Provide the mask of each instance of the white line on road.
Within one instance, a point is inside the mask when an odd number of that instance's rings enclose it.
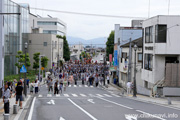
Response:
[[[65,97],[69,97],[69,95],[68,94],[64,94]]]
[[[56,94],[56,97],[60,97],[60,94]]]
[[[37,96],[40,97],[42,97],[42,95]]]
[[[28,120],[32,120],[32,117],[34,106],[36,98],[37,97],[34,97],[30,110],[28,118]]]
[[[103,97],[103,96],[99,94],[95,94],[99,97]]]
[[[165,119],[164,119],[158,116],[150,114],[151,113],[147,113],[139,110],[136,110],[136,111],[147,115],[152,118],[153,116],[153,118],[157,118],[161,120],[167,120]]]
[[[134,109],[132,108],[121,104],[108,100],[101,97],[96,97],[98,98],[105,101],[109,102],[122,107],[129,109]]]
[[[62,117],[61,116],[59,120],[66,120]]]
[[[67,86],[70,87],[71,87],[71,85]]]
[[[72,94],[73,97],[79,97],[75,94]]]
[[[79,94],[83,97],[85,97],[87,96],[83,94]]]
[[[107,95],[109,94],[104,94],[104,96],[109,97],[113,97],[109,95]]]
[[[82,87],[82,85],[79,85],[79,87]]]
[[[88,87],[86,84],[85,87]]]
[[[116,97],[120,97],[121,96],[114,94],[110,94]]]
[[[94,120],[98,120],[96,118],[92,116],[92,115],[82,108],[75,103],[69,98],[68,99],[69,101],[78,108],[91,118]]]
[[[88,99],[87,101],[94,104],[96,103],[92,100],[94,99]]]
[[[74,85],[74,87],[77,87],[77,85]]]
[[[52,94],[47,94],[47,97],[52,97]]]

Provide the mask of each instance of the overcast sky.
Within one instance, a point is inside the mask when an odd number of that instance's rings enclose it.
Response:
[[[31,7],[49,9],[64,11],[80,12],[84,13],[101,14],[113,15],[124,16],[145,17],[148,17],[149,0],[11,0],[17,3],[29,3]],[[31,10],[31,12],[35,14],[39,14],[41,16],[47,17],[47,13],[53,17],[57,17],[67,23],[67,34],[68,36],[79,37],[85,39],[90,39],[100,37],[107,37],[111,31],[112,30],[114,29],[114,24],[120,24],[123,26],[130,26],[131,24],[131,19],[117,18],[94,17],[90,16],[73,15],[71,14],[56,13],[44,11]],[[150,17],[157,15],[167,15],[168,13],[168,6],[169,0],[150,0]],[[169,14],[172,15],[179,15],[180,13],[180,0],[170,0],[170,9]]]

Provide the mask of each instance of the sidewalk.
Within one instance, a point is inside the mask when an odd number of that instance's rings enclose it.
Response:
[[[126,98],[139,101],[148,103],[161,105],[164,106],[171,108],[178,109],[180,110],[180,97],[169,97],[169,100],[170,98],[172,104],[169,105],[168,103],[168,99],[167,97],[161,98],[157,98],[141,95],[137,94],[137,97],[133,97],[133,95],[127,95],[125,90],[124,89],[112,84],[110,84],[109,84],[107,89],[106,87],[106,90],[114,92],[114,93],[119,95],[122,96],[126,97]],[[124,95],[123,93],[124,91]]]
[[[20,109],[20,107],[17,114],[13,114],[13,105],[15,105],[15,100],[16,102],[14,95],[14,93],[10,99],[10,120],[13,120],[17,119],[18,120],[18,119],[21,114],[26,104],[30,97],[30,95],[28,95],[26,99],[25,100],[24,102],[23,100],[23,106],[22,104],[23,108],[23,109]],[[3,117],[4,112],[4,108],[2,107],[4,106],[3,99],[0,99],[0,120],[4,120],[4,115]]]

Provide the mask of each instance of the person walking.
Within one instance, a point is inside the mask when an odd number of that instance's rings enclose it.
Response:
[[[18,84],[16,88],[16,94],[15,92],[16,99],[16,103],[17,105],[19,100],[20,102],[20,107],[22,110],[22,103],[23,99],[22,96],[23,90],[22,83],[20,82],[18,82]]]
[[[96,75],[95,78],[96,87],[98,87],[99,82],[98,75]]]
[[[108,74],[107,77],[107,83],[110,84],[110,78]]]
[[[59,93],[58,86],[58,81],[56,81],[54,85],[54,95]]]
[[[131,82],[127,82],[127,95],[129,96],[131,89]]]
[[[9,103],[10,105],[9,101],[10,95],[11,97],[10,90],[7,83],[6,83],[4,87],[5,87],[3,98],[4,106],[4,110],[5,114],[9,114]]]
[[[66,91],[66,89],[67,81],[65,77],[63,84],[64,84],[64,91]]]
[[[59,88],[60,93],[62,94],[63,85],[63,81],[61,79],[60,83]]]
[[[35,88],[35,94],[37,94],[39,90],[39,81],[36,79],[34,86]]]
[[[51,93],[49,92],[53,93],[53,83],[52,79],[51,79],[48,84],[49,84],[49,91],[48,89],[49,93]]]
[[[30,85],[30,93],[33,94],[34,84],[34,80]]]

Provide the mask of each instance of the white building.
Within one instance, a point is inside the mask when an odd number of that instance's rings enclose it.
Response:
[[[180,16],[155,16],[144,21],[143,24],[144,32],[144,36],[143,45],[144,43],[143,50],[143,61],[142,78],[144,82],[144,87],[149,88],[154,88],[154,86],[158,84],[158,82],[164,81],[166,78],[167,74],[171,74],[166,72],[167,70],[167,64],[170,63],[178,63],[180,59],[180,49],[179,45],[180,41]],[[176,78],[178,77],[173,76]]]
[[[80,60],[80,55],[83,50],[84,52],[84,48],[82,44],[77,44],[70,47],[71,56],[70,54],[71,60],[75,61],[73,60]]]
[[[58,18],[46,17],[40,17],[40,16],[38,17],[32,14],[31,13],[29,18],[30,20],[30,30],[31,30],[35,28],[41,28],[43,29],[43,33],[54,34],[60,35],[63,36],[65,35],[66,37],[66,31],[67,27],[65,22],[64,22]]]

